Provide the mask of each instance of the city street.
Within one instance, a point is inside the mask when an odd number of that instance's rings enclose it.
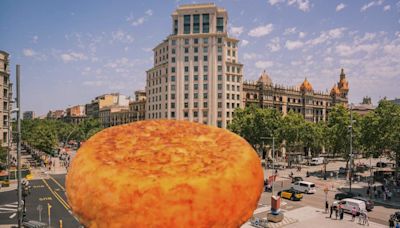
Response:
[[[72,216],[69,205],[66,203],[65,188],[64,184],[65,180],[65,175],[48,175],[48,178],[37,179],[30,181],[30,186],[32,186],[31,193],[26,199],[26,215],[29,220],[41,221],[44,223],[48,224],[49,220],[48,213],[48,205],[51,204],[50,212],[51,216],[50,217],[52,226],[59,227],[60,221],[62,221],[63,227],[79,227],[80,225],[75,217]],[[16,208],[17,198],[16,190],[9,191],[0,193],[0,225],[6,225],[17,224]],[[9,206],[14,205],[13,208]]]

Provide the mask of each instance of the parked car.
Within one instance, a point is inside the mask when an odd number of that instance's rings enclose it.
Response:
[[[384,168],[388,166],[387,165],[385,162],[377,162],[376,165],[376,167]]]
[[[316,158],[312,158],[310,162],[310,165],[319,165],[324,163],[324,158],[322,157],[318,157]]]
[[[335,200],[341,200],[347,198],[351,198],[359,196],[362,196],[358,193],[350,192],[343,192],[335,194]]]
[[[292,178],[292,183],[300,181],[303,181],[303,178],[298,176]]]
[[[357,215],[359,215],[361,211],[365,211],[366,209],[366,205],[364,201],[359,200],[350,198],[347,198],[340,201],[340,205],[341,205],[345,212],[351,213],[353,208],[355,208],[357,213]]]
[[[298,191],[303,192],[308,194],[311,193],[316,193],[315,184],[310,182],[302,181],[298,181],[292,184],[292,188]]]
[[[296,190],[292,189],[289,189],[285,190],[278,192],[279,193],[277,194],[283,198],[289,199],[293,201],[300,200],[303,198],[303,194],[300,192]]]
[[[367,211],[371,211],[374,207],[374,205],[373,201],[370,200],[364,197],[358,196],[352,198],[355,199],[359,200],[364,201],[366,205],[366,209]]]

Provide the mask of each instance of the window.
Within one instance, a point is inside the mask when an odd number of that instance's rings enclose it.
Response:
[[[203,55],[203,60],[204,62],[208,61],[208,56],[206,54],[204,57]]]
[[[171,112],[171,118],[175,118],[175,112]]]
[[[218,99],[222,99],[222,93],[218,93]]]
[[[223,32],[224,30],[224,18],[222,17],[217,17],[217,32]]]
[[[207,111],[203,111],[203,117],[206,118],[208,116],[208,112]]]
[[[174,20],[174,34],[176,35],[178,32],[178,20]]]
[[[226,86],[226,90],[230,91],[228,90],[230,90],[230,85],[228,83]]]
[[[184,94],[184,99],[189,99],[189,94],[187,93]]]
[[[198,66],[194,66],[193,70],[194,68],[194,72],[198,72]]]
[[[208,94],[207,93],[203,93],[203,98],[206,99],[208,98]]]
[[[190,32],[190,24],[191,20],[190,15],[184,15],[184,34],[189,34]]]
[[[194,93],[194,99],[198,99],[198,93]]]
[[[189,81],[189,76],[187,75],[185,75],[184,78],[185,81]]]
[[[175,100],[175,94],[171,94],[171,100]]]
[[[236,55],[236,53],[237,52],[233,51],[232,52],[233,57],[237,56]]]
[[[230,81],[230,75],[227,75],[227,81]]]
[[[184,42],[185,45],[189,45],[189,39],[185,39]]]
[[[184,104],[184,108],[188,108],[188,102],[185,102]]]
[[[220,64],[218,67],[218,72],[222,72],[222,66]]]
[[[209,33],[209,14],[202,14],[202,33]]]
[[[203,79],[204,81],[208,81],[208,75],[203,75]]]
[[[174,73],[175,73],[175,67],[171,67],[171,72]]]
[[[171,45],[174,46],[176,45],[176,40],[171,40]],[[178,21],[176,20],[175,20],[176,22]]]
[[[198,53],[198,47],[194,47],[194,53]]]
[[[198,56],[194,56],[194,62],[198,62]]]
[[[193,87],[194,85],[194,90],[198,90],[198,84],[194,84]]]
[[[198,108],[198,102],[194,102],[194,107],[193,105],[194,108]],[[196,117],[197,117],[197,116],[196,115]]]
[[[187,84],[186,83],[184,87],[185,91],[188,91],[189,89],[189,85]]]
[[[208,108],[208,103],[207,102],[203,102],[203,108]]]
[[[222,42],[222,38],[221,37],[217,39],[218,44],[221,44]]]
[[[194,81],[198,81],[198,75],[194,75]]]
[[[222,126],[222,121],[217,121],[217,125],[220,129]]]
[[[175,54],[175,48],[172,48],[171,50],[172,54]]]
[[[171,109],[174,109],[175,107],[175,103],[171,103]]]
[[[220,55],[219,54],[217,58],[219,62],[222,61],[222,56]]]
[[[199,42],[198,38],[194,38],[193,42],[194,40],[194,44],[198,44]]]
[[[218,75],[218,80],[221,81],[222,81],[222,75]]]
[[[196,111],[195,112],[194,110],[193,115],[196,119],[198,116],[198,112]]]
[[[185,72],[189,72],[189,67],[187,66],[185,66],[184,69]]]
[[[200,31],[200,16],[199,14],[195,14],[194,16],[193,14],[193,33],[199,33]]]
[[[203,42],[204,44],[208,44],[208,38],[203,38]]]
[[[227,55],[230,56],[231,54],[230,50],[227,50]]]
[[[203,67],[203,72],[206,73],[208,72],[208,67],[209,66],[205,65]]]
[[[230,99],[230,94],[228,93],[227,92],[226,96],[227,94],[226,99]]]
[[[218,108],[222,108],[222,102],[218,102]]]
[[[171,76],[171,81],[174,82],[175,80],[175,76]]]
[[[222,84],[218,84],[217,88],[218,86],[218,90],[222,90]]]
[[[203,54],[208,53],[208,47],[203,47]]]
[[[184,117],[187,118],[188,118],[188,112],[184,112]]]
[[[176,62],[175,57],[172,57],[171,60],[172,63],[175,63]]]
[[[230,108],[230,103],[226,103],[226,108],[230,109],[228,108]]]
[[[203,84],[203,90],[208,90],[208,84]]]
[[[218,48],[218,53],[222,53],[222,47],[220,45]]]
[[[221,118],[222,116],[222,112],[218,112],[218,117]]]
[[[184,53],[189,53],[189,48],[185,48],[184,51]]]
[[[187,56],[184,57],[184,62],[189,62],[189,57]]]
[[[240,96],[241,95],[237,94],[237,100],[240,100]]]
[[[230,117],[230,112],[226,112],[226,117],[230,118],[228,117]]]

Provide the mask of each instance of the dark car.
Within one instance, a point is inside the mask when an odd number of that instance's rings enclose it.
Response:
[[[367,211],[371,211],[374,207],[374,205],[373,201],[370,200],[364,197],[357,196],[352,198],[365,202]]]
[[[384,168],[388,166],[387,163],[383,162],[377,162],[376,165],[376,167]]]
[[[293,177],[291,182],[293,183],[299,181],[303,181],[303,178],[298,176],[294,177]]]
[[[292,189],[288,189],[286,190],[285,190],[278,192],[278,195],[282,197],[283,198],[289,199],[293,201],[297,201],[302,199],[303,198],[303,194],[300,192],[296,190]]]
[[[347,198],[353,198],[358,196],[362,196],[360,194],[352,192],[341,192],[343,193],[339,193],[335,194],[335,197],[333,197],[337,200],[341,200]]]

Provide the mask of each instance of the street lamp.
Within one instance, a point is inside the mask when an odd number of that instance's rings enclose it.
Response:
[[[259,137],[262,139],[272,139],[272,170],[274,170],[275,153],[275,137],[273,136],[271,137]],[[274,192],[274,181],[272,184],[272,196]],[[265,162],[266,172],[266,173],[268,179],[267,170],[267,162]],[[264,140],[263,143],[264,145]]]
[[[350,163],[349,170],[348,169],[349,175],[349,181],[350,193],[352,190],[352,170],[353,152],[352,144],[353,142],[353,117],[352,113],[353,105],[352,103],[350,106],[350,123],[349,127],[350,135],[350,160],[349,158]]]

